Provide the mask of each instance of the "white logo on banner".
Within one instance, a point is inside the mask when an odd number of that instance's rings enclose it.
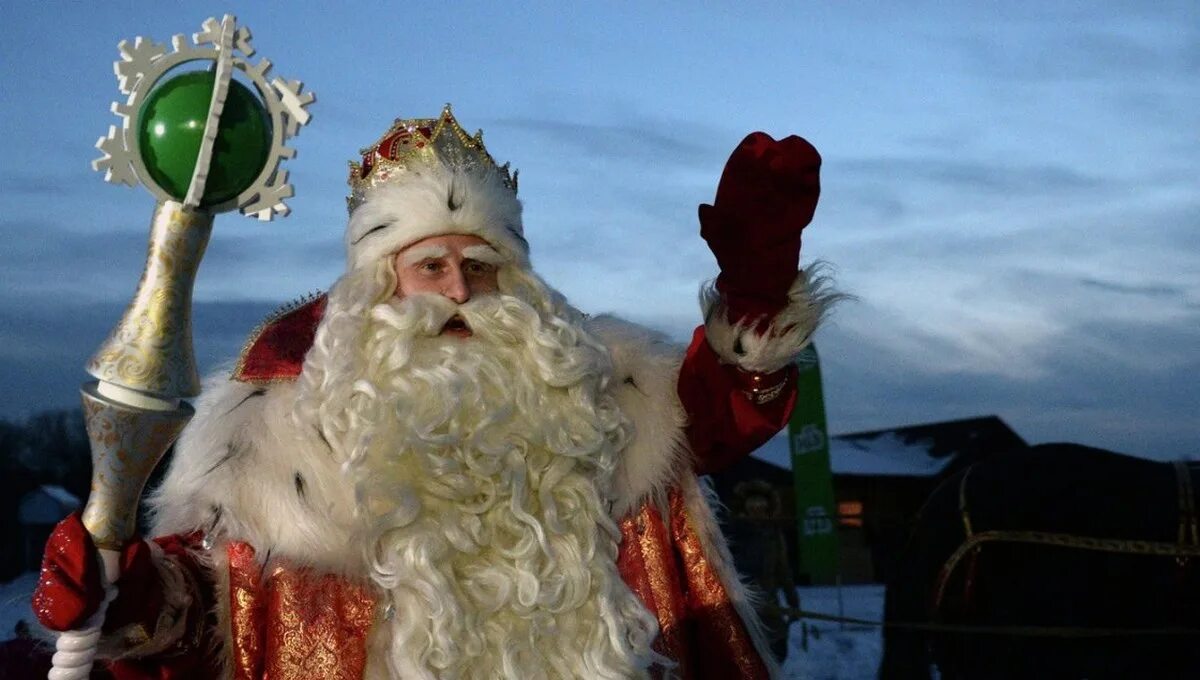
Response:
[[[806,424],[797,432],[792,435],[792,449],[796,455],[800,455],[810,453],[821,450],[825,445],[825,436],[822,430],[814,424]]]
[[[806,511],[802,529],[805,536],[815,536],[829,534],[833,532],[833,524],[826,510],[823,506],[810,506]]]

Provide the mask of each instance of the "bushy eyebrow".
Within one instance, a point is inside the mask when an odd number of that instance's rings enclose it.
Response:
[[[425,245],[410,248],[402,252],[401,259],[402,266],[412,266],[427,259],[438,259],[446,257],[450,252],[445,246],[439,245]]]
[[[502,266],[506,261],[503,255],[490,245],[482,244],[477,244],[463,248],[462,253],[464,258],[472,259],[487,264],[495,266]]]

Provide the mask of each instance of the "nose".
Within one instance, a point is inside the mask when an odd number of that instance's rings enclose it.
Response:
[[[447,276],[442,294],[453,301],[458,304],[462,304],[468,301],[472,295],[464,273],[462,269],[458,267],[453,267],[451,271],[447,273]]]

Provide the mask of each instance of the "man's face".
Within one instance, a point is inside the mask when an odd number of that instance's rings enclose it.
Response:
[[[498,290],[498,268],[503,261],[502,256],[482,238],[472,235],[450,234],[424,238],[395,253],[393,262],[397,283],[395,294],[398,298],[421,293],[434,293],[447,298],[462,305],[475,296],[493,293]],[[442,333],[466,337],[472,334],[470,329],[456,316],[447,323]]]
[[[745,501],[745,511],[747,516],[754,519],[767,519],[769,516],[770,503],[768,499],[760,496],[753,496]]]

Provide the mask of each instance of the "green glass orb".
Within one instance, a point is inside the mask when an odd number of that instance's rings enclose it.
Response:
[[[142,159],[153,181],[174,198],[181,200],[185,197],[196,165],[215,80],[213,71],[192,71],[172,77],[151,92],[141,109],[137,132]],[[270,120],[262,102],[251,90],[235,80],[231,80],[220,120],[208,176],[201,202],[202,207],[218,205],[238,196],[254,182],[268,160],[272,139]]]

